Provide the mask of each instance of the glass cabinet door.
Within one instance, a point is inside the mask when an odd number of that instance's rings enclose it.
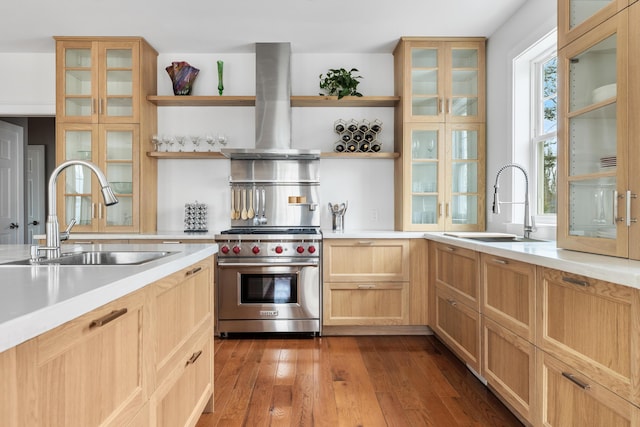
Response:
[[[448,91],[446,102],[446,109],[447,121],[455,122],[472,121],[477,122],[482,120],[480,107],[481,97],[479,82],[483,79],[482,75],[483,71],[481,67],[485,66],[479,61],[482,57],[478,47],[474,46],[455,46],[448,49],[449,61],[450,66]]]
[[[580,36],[606,20],[633,2],[629,0],[559,0],[558,18],[559,28],[559,48],[576,39]]]
[[[59,75],[57,92],[58,92],[59,111],[65,111],[58,117],[58,121],[69,121],[85,123],[94,121],[97,117],[97,111],[96,98],[98,89],[97,84],[98,77],[96,65],[97,57],[94,53],[91,42],[70,42],[58,47],[59,51],[57,56],[58,62],[63,61],[57,67],[63,71]]]
[[[443,66],[441,58],[441,51],[439,43],[432,46],[424,45],[410,48],[410,56],[411,64],[410,71],[411,99],[411,115],[416,119],[428,120],[432,119],[436,121],[442,120],[443,116],[442,112],[443,108],[442,88]]]
[[[451,125],[447,127],[447,163],[449,167],[446,217],[447,223],[447,229],[458,230],[476,230],[479,225],[484,226],[484,220],[483,211],[478,207],[482,205],[481,194],[485,190],[484,181],[484,126],[476,124],[468,125]]]
[[[627,151],[626,130],[618,125],[626,110],[626,96],[619,94],[618,87],[626,88],[626,70],[619,69],[620,57],[626,50],[625,41],[618,38],[619,25],[626,25],[626,17],[617,17],[603,24],[602,39],[594,41],[579,39],[561,52],[561,79],[566,82],[566,101],[561,110],[564,115],[565,130],[562,135],[566,142],[561,155],[567,160],[560,160],[566,168],[566,182],[561,181],[566,199],[559,203],[559,210],[566,209],[559,217],[559,240],[564,247],[572,238],[576,242],[581,240],[595,248],[595,252],[621,256],[620,248],[626,247],[627,231],[624,226],[627,182]]]
[[[424,124],[410,129],[411,150],[410,179],[411,185],[410,216],[410,223],[418,229],[436,229],[441,220],[440,209],[442,205],[441,199],[441,184],[443,177],[442,155],[444,151],[443,125],[428,125]]]
[[[138,84],[136,71],[137,67],[137,44],[131,43],[105,42],[100,44],[100,49],[102,84],[99,109],[100,109],[100,122],[116,123],[121,122],[130,122],[138,114],[134,108],[137,100],[136,88]]]

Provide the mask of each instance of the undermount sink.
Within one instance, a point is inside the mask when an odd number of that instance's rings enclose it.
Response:
[[[482,232],[448,232],[444,235],[448,236],[478,241],[498,243],[505,242],[521,242],[526,243],[543,242],[547,242],[547,240],[543,240],[530,238],[520,237],[513,234],[504,233]]]
[[[176,252],[160,251],[87,251],[83,252],[76,252],[64,254],[59,258],[48,259],[44,258],[37,261],[33,261],[28,259],[4,263],[1,265],[104,265],[139,265],[174,254]]]

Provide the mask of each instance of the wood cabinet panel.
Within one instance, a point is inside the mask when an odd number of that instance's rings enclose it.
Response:
[[[482,313],[493,320],[531,342],[535,341],[535,301],[536,279],[536,266],[534,265],[483,253],[481,257],[482,287]]]
[[[640,323],[640,290],[586,277],[545,268],[538,283],[537,323],[538,327],[536,343],[538,347],[556,356],[614,392],[635,403],[640,403],[639,371]]]
[[[18,397],[16,352],[15,347],[0,353],[0,396],[3,396],[0,399],[0,425],[8,427],[14,427],[18,425],[18,415],[19,410],[17,396]]]
[[[596,426],[619,427],[636,426],[640,425],[640,409],[561,362],[543,351],[538,350],[536,355],[541,403],[539,420],[536,425],[565,427],[570,426]]]
[[[535,412],[536,389],[535,384],[535,346],[530,342],[487,318],[483,316],[483,356],[482,361],[483,365],[482,374],[487,380],[489,385],[517,412],[527,421],[533,423]]]
[[[324,315],[323,324],[328,325],[405,325],[409,323],[409,286],[407,282],[393,282],[387,283],[377,282],[369,284],[357,283],[324,283]]]
[[[435,291],[435,324],[432,326],[440,338],[463,360],[473,369],[477,372],[480,372],[480,351],[481,345],[480,322],[480,314],[457,299],[457,295],[441,284],[437,283]]]
[[[479,254],[472,250],[439,243],[435,247],[435,283],[446,287],[455,294],[457,299],[478,311],[480,310],[479,295],[479,279],[480,275],[479,266]]]
[[[376,240],[356,239],[335,239],[324,242],[323,272],[325,281],[334,282],[405,281],[409,280],[409,240],[383,239]]]
[[[410,318],[409,323],[412,325],[428,325],[428,306],[429,272],[428,261],[429,253],[428,249],[429,245],[427,239],[411,239],[410,244],[410,281],[409,288],[410,301],[409,314]]]
[[[147,336],[146,330],[145,291],[141,290],[106,305],[16,347],[23,374],[27,380],[22,390],[22,401],[35,405],[26,413],[20,415],[25,418],[20,425],[83,426],[97,425],[110,426],[123,426],[143,407],[148,395],[144,372],[145,363],[143,338]]]

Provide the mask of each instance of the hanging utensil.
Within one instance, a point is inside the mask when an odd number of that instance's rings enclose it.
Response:
[[[233,187],[231,187],[231,219],[234,220],[236,219],[235,212],[236,214],[235,207],[235,192]]]
[[[246,189],[242,188],[242,207],[241,216],[240,216],[242,220],[246,220],[248,218],[247,207],[247,203],[246,199],[247,193]]]
[[[235,218],[236,220],[240,219],[241,198],[241,191],[240,189],[236,189],[236,197],[235,214]]]
[[[255,212],[253,207],[254,201],[254,192],[253,188],[250,188],[248,193],[249,195],[249,208],[247,213],[247,217],[250,219],[254,218]]]

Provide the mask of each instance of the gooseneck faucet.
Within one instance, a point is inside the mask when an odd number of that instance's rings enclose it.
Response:
[[[523,237],[528,239],[533,231],[535,231],[535,222],[533,218],[530,214],[529,195],[528,187],[529,183],[528,175],[525,169],[520,165],[513,163],[502,166],[498,171],[496,175],[494,187],[494,195],[492,209],[493,214],[500,214],[500,204],[524,204],[524,232]],[[508,168],[514,168],[519,170],[523,173],[525,180],[525,197],[523,202],[503,202],[499,201],[499,178],[501,173]]]
[[[40,247],[36,246],[32,248],[32,259],[38,259],[40,251],[46,251],[46,258],[56,258],[60,257],[60,241],[68,239],[70,230],[77,221],[72,219],[67,229],[62,233],[60,233],[57,215],[57,200],[56,189],[57,179],[61,172],[68,167],[76,165],[88,167],[96,176],[99,182],[105,205],[110,206],[119,202],[114,194],[104,174],[95,164],[88,161],[80,160],[69,160],[56,167],[52,173],[48,182],[48,213],[46,223],[46,247]]]

